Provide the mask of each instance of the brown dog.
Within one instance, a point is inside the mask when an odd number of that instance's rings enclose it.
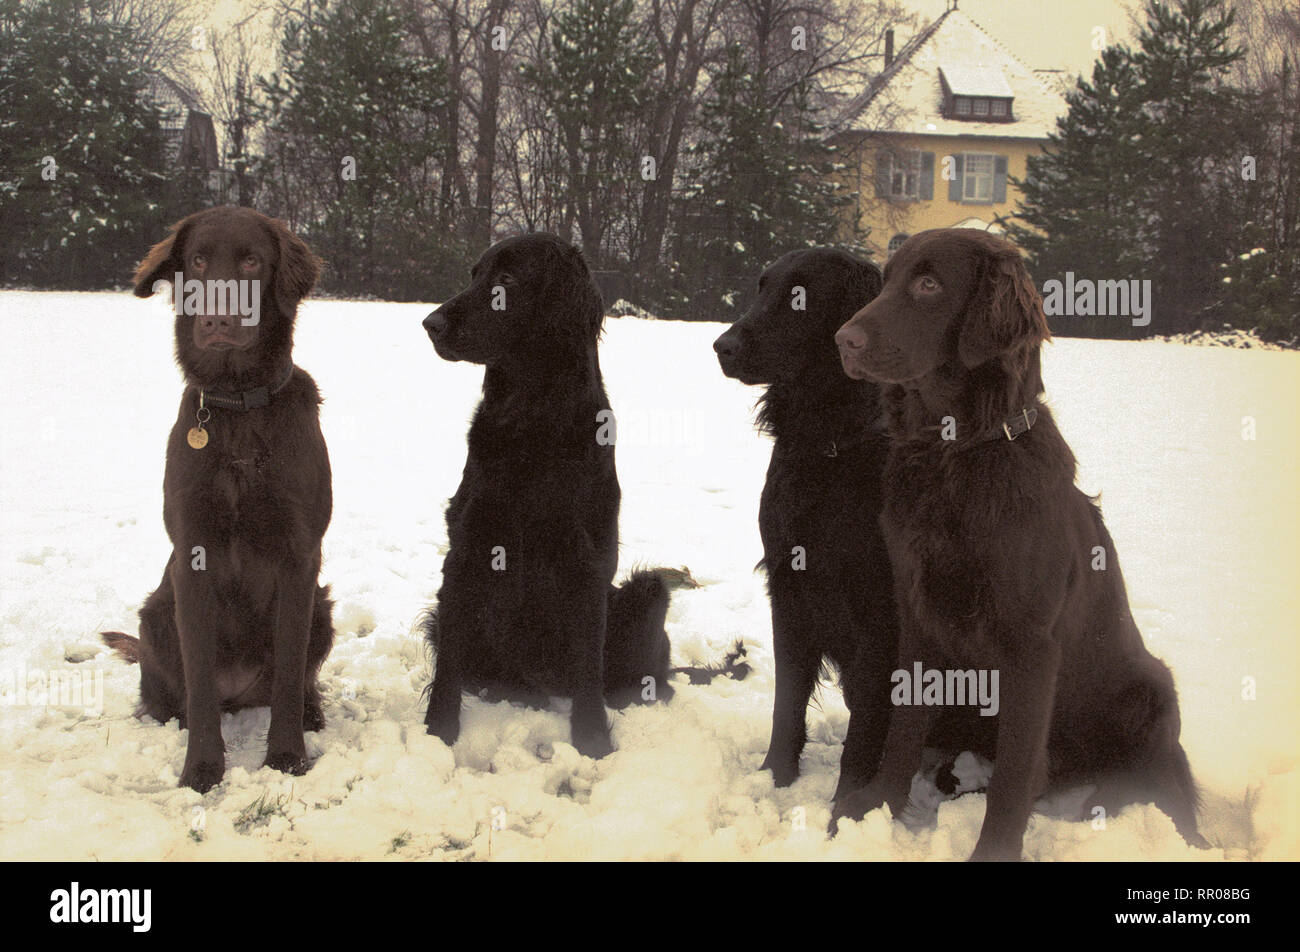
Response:
[[[176,356],[187,383],[166,449],[163,518],[174,548],[160,584],[140,610],[140,639],[107,632],[104,641],[141,663],[141,711],[164,723],[175,716],[190,731],[181,784],[203,792],[220,782],[225,769],[220,710],[271,705],[266,766],[300,775],[308,767],[303,730],[319,730],[324,724],[316,677],[333,639],[329,593],[317,583],[323,537],[332,509],[330,464],[319,422],[320,395],[312,378],[292,363],[292,338],[297,306],[318,278],[319,261],[285,225],[246,208],[223,207],[197,212],[177,224],[168,237],[153,247],[135,273],[135,295],[148,298],[160,280],[180,282],[175,330]]]
[[[1196,829],[1197,792],[1179,737],[1181,717],[1168,667],[1147,652],[1131,615],[1114,547],[1096,505],[1075,486],[1075,460],[1041,399],[1040,345],[1050,337],[1040,298],[1014,245],[985,232],[951,229],[922,232],[906,241],[887,264],[883,292],[842,327],[836,337],[846,373],[883,384],[892,442],[885,473],[882,524],[894,574],[901,618],[899,669],[975,669],[999,674],[1000,693],[995,770],[988,790],[986,815],[973,859],[1019,860],[1032,804],[1050,786],[1098,783],[1092,803],[1112,813],[1127,802],[1156,802],[1190,843],[1204,844]],[[904,808],[934,707],[917,703],[895,706],[879,771],[872,782],[837,806],[837,816],[859,817],[887,802],[897,817]]]

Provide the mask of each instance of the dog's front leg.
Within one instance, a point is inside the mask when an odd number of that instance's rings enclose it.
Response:
[[[224,773],[224,746],[220,726],[220,702],[216,687],[218,627],[226,614],[217,595],[215,582],[209,572],[194,567],[186,550],[180,548],[170,564],[171,582],[175,597],[175,619],[180,644],[185,690],[186,725],[189,735],[180,783],[203,794],[220,782]]]
[[[918,685],[907,704],[893,705],[888,713],[889,721],[879,768],[868,784],[848,793],[834,804],[830,831],[834,835],[839,817],[857,819],[888,802],[895,819],[901,816],[908,803],[913,777],[921,765],[921,755],[933,721],[934,709],[922,703]],[[905,624],[900,640],[898,663],[900,670],[911,671],[916,661],[921,660],[920,640],[909,636]]]
[[[791,785],[799,775],[799,760],[806,741],[806,709],[815,684],[821,661],[820,655],[808,647],[815,640],[798,623],[813,615],[797,603],[797,593],[790,590],[793,584],[787,579],[782,579],[773,585],[771,610],[776,679],[771,736],[768,751],[759,769],[771,770],[775,787],[783,787]]]
[[[451,565],[444,569],[444,583],[438,594],[437,605],[425,622],[426,636],[432,636],[436,645],[434,678],[428,690],[428,703],[424,721],[427,733],[438,737],[448,746],[453,746],[458,740],[464,677],[462,657],[470,628],[473,609],[464,603],[464,583],[459,576],[450,575]]]
[[[912,779],[920,767],[924,741],[928,735],[934,710],[918,703],[893,708],[880,766],[874,777],[866,785],[848,793],[834,803],[831,830],[834,834],[838,817],[859,818],[887,803],[895,819],[900,818],[909,801]]]
[[[302,775],[308,768],[303,728],[306,668],[311,622],[316,594],[319,559],[314,559],[307,564],[287,566],[281,571],[276,594],[275,629],[273,633],[273,669],[271,703],[271,717],[265,766],[294,775]]]
[[[971,861],[1018,861],[1021,857],[1024,836],[1034,801],[1045,789],[1047,781],[1047,743],[1060,660],[1060,648],[1053,642],[1041,638],[1019,641],[999,669],[998,714],[999,718],[995,764],[987,795],[986,814]]]
[[[607,584],[596,578],[580,586],[569,603],[574,606],[564,624],[564,633],[570,655],[569,662],[572,675],[573,705],[571,715],[571,732],[573,744],[581,754],[599,759],[613,750],[609,735],[609,725],[604,702],[603,679],[603,658],[607,619]]]
[[[862,644],[851,670],[841,673],[846,703],[851,712],[841,760],[840,775],[833,800],[838,801],[871,780],[880,764],[891,713],[890,695],[891,673],[897,658],[896,647],[878,638],[870,638]]]

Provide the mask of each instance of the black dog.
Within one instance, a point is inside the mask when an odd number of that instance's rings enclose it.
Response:
[[[187,385],[167,444],[163,518],[174,547],[161,583],[141,607],[139,640],[118,632],[104,633],[104,641],[141,666],[141,711],[164,723],[175,716],[190,732],[181,784],[203,792],[220,782],[225,769],[220,710],[271,705],[266,766],[297,774],[308,768],[303,732],[325,725],[315,677],[334,639],[328,590],[317,585],[323,535],[332,515],[331,470],[319,422],[320,395],[311,377],[292,362],[292,338],[298,302],[310,291],[319,273],[319,260],[283,224],[246,208],[220,207],[189,215],[141,261],[135,276],[135,295],[148,297],[159,280],[258,290],[256,319],[201,293],[194,308],[181,308],[175,322],[176,355]]]
[[[604,318],[601,297],[579,252],[554,235],[532,234],[505,240],[487,250],[471,270],[471,286],[430,314],[422,323],[441,358],[486,364],[482,397],[468,433],[468,455],[461,483],[445,511],[450,544],[435,607],[425,619],[426,637],[437,658],[425,721],[429,731],[452,745],[459,734],[462,689],[489,689],[515,696],[572,696],[571,732],[575,748],[597,758],[612,750],[603,699],[639,694],[644,700],[667,699],[670,649],[664,626],[669,591],[658,573],[637,571],[621,588],[610,585],[617,565],[620,493],[610,426],[612,419],[598,361],[597,342]]]
[[[776,693],[770,746],[762,767],[771,770],[777,786],[787,786],[798,776],[800,755],[806,739],[805,711],[825,659],[837,666],[850,716],[836,798],[865,783],[876,769],[889,719],[889,678],[896,652],[897,622],[888,557],[878,525],[881,475],[889,443],[880,423],[879,390],[871,383],[847,379],[841,368],[833,335],[842,324],[881,290],[881,275],[875,267],[838,250],[814,249],[790,252],[762,272],[754,305],[713,344],[724,373],[745,383],[768,385],[759,402],[758,425],[775,440],[761,501],[759,520],[771,606],[776,667]]]

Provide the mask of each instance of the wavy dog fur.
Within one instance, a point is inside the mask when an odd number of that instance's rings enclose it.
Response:
[[[1090,805],[1113,813],[1128,802],[1155,801],[1190,843],[1204,844],[1196,828],[1197,791],[1181,744],[1178,701],[1169,669],[1147,651],[1131,614],[1113,542],[1093,501],[1075,487],[1075,459],[1041,398],[1040,346],[1049,336],[1038,294],[1014,245],[982,231],[955,229],[923,232],[909,239],[888,262],[882,293],[836,334],[846,373],[882,384],[891,422],[891,446],[884,476],[883,530],[893,568],[901,622],[898,668],[993,669],[1001,674],[995,767],[974,859],[1018,860],[1033,801],[1051,786],[1097,783]],[[886,802],[900,816],[934,708],[918,704],[894,709],[879,771],[871,783],[837,805],[836,816],[858,817]]]
[[[532,234],[503,240],[486,251],[472,269],[470,286],[425,318],[424,326],[440,357],[485,364],[483,396],[471,422],[463,480],[445,510],[450,545],[435,606],[425,618],[425,633],[436,658],[435,676],[428,690],[427,729],[452,745],[459,733],[462,690],[487,688],[507,697],[572,696],[571,730],[574,744],[582,753],[599,757],[611,750],[604,698],[619,701],[640,693],[649,677],[659,700],[669,697],[669,643],[664,628],[669,593],[659,574],[640,570],[619,588],[611,584],[617,566],[620,493],[613,444],[597,437],[610,409],[599,366],[597,343],[603,320],[601,296],[579,252],[554,235]]]

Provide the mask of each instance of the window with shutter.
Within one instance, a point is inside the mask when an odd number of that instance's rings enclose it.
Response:
[[[901,199],[916,199],[920,197],[922,170],[922,153],[918,150],[902,150],[900,151],[882,151],[878,158],[878,178],[883,196]]]
[[[949,202],[962,202],[963,170],[963,155],[959,153],[945,158],[945,162],[950,157],[952,161],[952,176],[948,181],[948,196]]]
[[[963,158],[962,188],[961,201],[987,203],[993,201],[994,155],[986,153],[964,153]]]
[[[921,171],[919,189],[919,199],[923,201],[933,200],[934,194],[934,179],[935,155],[931,152],[920,152],[921,162]]]
[[[881,149],[876,152],[874,171],[874,191],[877,198],[887,197],[889,193],[892,165],[892,153],[886,149]]]
[[[992,202],[997,203],[1006,203],[1007,197],[1008,157],[1004,155],[995,155],[994,160],[993,189]]]

